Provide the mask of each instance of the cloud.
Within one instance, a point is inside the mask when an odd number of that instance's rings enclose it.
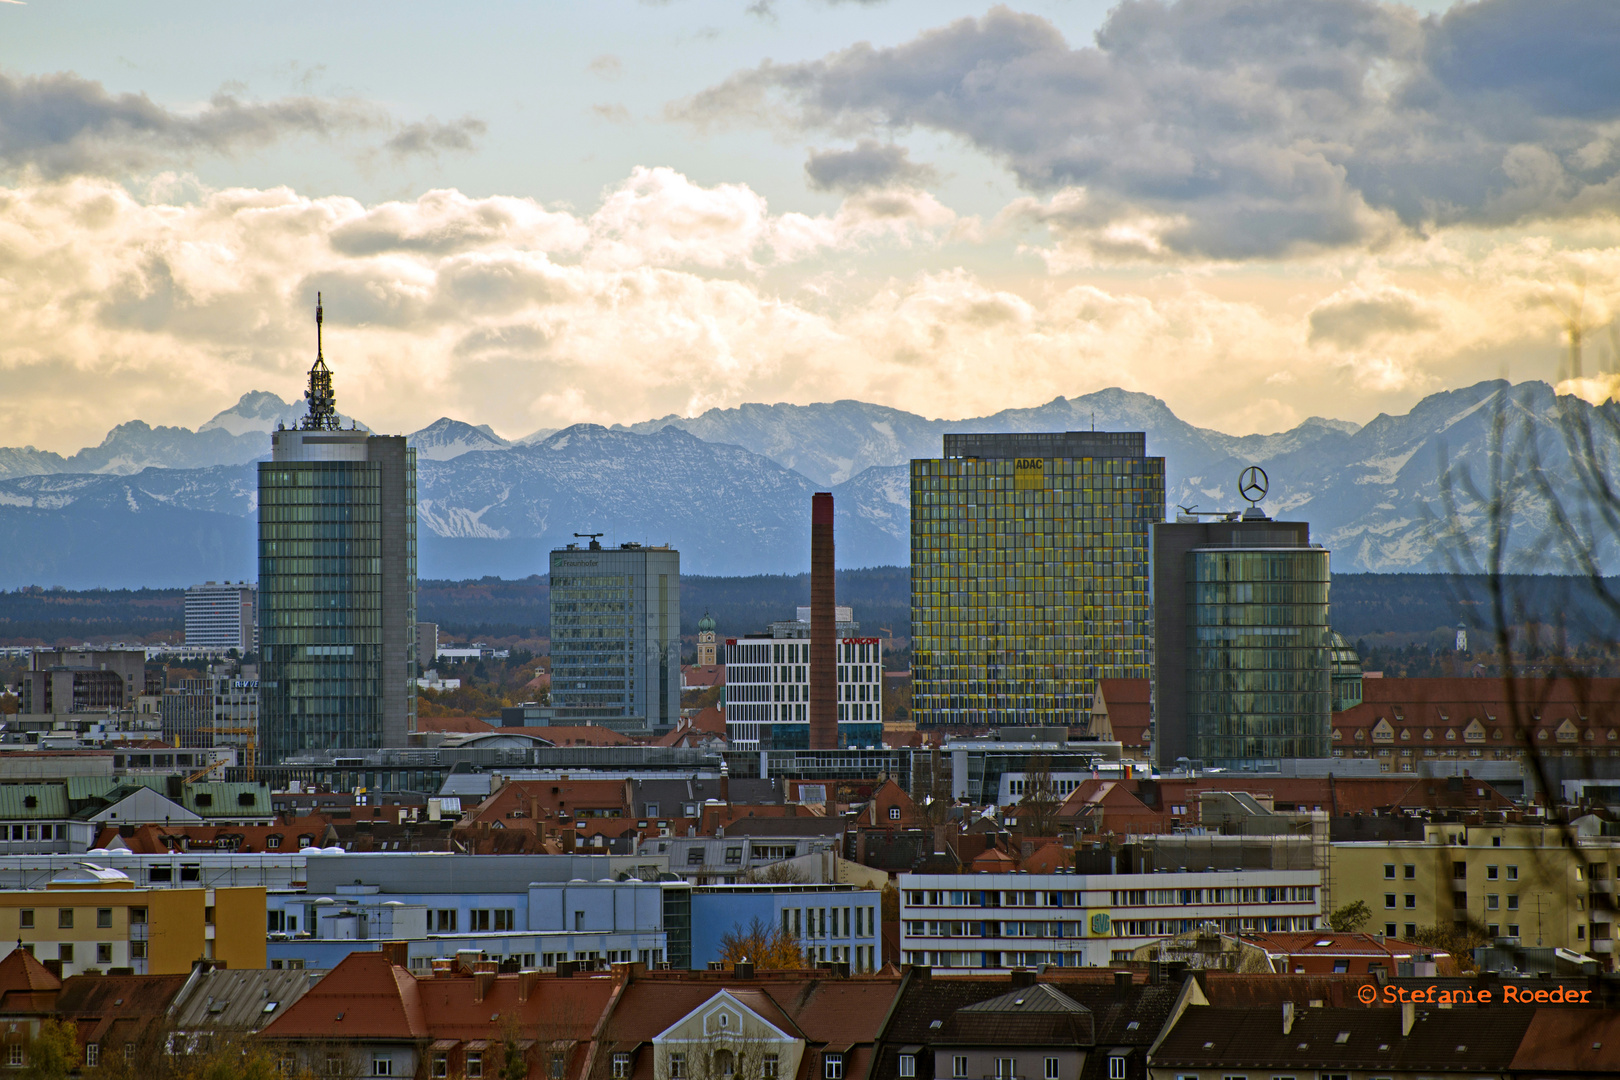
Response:
[[[1439,327],[1439,317],[1423,300],[1411,291],[1388,285],[1369,287],[1358,284],[1334,294],[1317,304],[1309,314],[1309,341],[1313,344],[1329,344],[1349,348],[1357,348],[1380,336],[1430,330]]]
[[[591,113],[601,120],[611,123],[622,124],[627,124],[631,122],[632,118],[628,110],[622,103],[613,103],[593,104],[590,108]]]
[[[1085,227],[1100,236],[1116,223],[1150,232],[1124,246],[1177,258],[1270,259],[1344,248],[1376,248],[1395,237],[1459,223],[1495,227],[1620,209],[1620,77],[1610,59],[1620,42],[1620,7],[1605,0],[1483,0],[1425,20],[1408,8],[1361,0],[1127,0],[1112,11],[1091,45],[1073,49],[1049,20],[1000,7],[885,48],[862,44],[801,64],[762,63],[668,107],[669,116],[703,127],[742,124],[873,137],[920,127],[957,136],[1004,164],[1030,191],[1087,201],[1098,214]]]
[[[444,151],[469,152],[475,148],[475,139],[486,133],[488,127],[483,121],[471,116],[465,116],[456,120],[442,123],[433,118],[406,124],[385,143],[386,148],[397,157],[416,155],[436,155]]]
[[[111,94],[99,83],[68,73],[13,78],[0,72],[0,170],[36,169],[45,177],[124,174],[208,154],[228,154],[297,136],[329,137],[396,127],[386,112],[366,102],[299,96],[264,102],[247,101],[235,93],[220,91],[203,107],[190,113],[166,109],[143,94]],[[431,120],[401,126],[386,145],[396,156],[470,149],[485,125],[477,119],[467,117],[444,124]]]
[[[622,74],[623,66],[620,58],[612,54],[601,54],[591,60],[587,66],[592,73],[606,79],[616,79]]]
[[[0,348],[4,441],[72,452],[129,418],[192,426],[252,388],[296,396],[312,353],[311,307],[317,289],[326,295],[326,348],[346,410],[384,431],[410,431],[446,413],[511,434],[583,421],[619,422],[756,401],[871,400],[934,416],[967,416],[1117,385],[1158,394],[1190,422],[1236,430],[1323,411],[1356,420],[1409,407],[1417,393],[1498,373],[1512,356],[1546,357],[1541,375],[1556,365],[1559,283],[1585,281],[1590,321],[1608,317],[1600,298],[1620,295],[1620,224],[1606,217],[1570,223],[1555,243],[1536,229],[1514,236],[1453,229],[1287,277],[1224,266],[1072,284],[941,267],[940,244],[975,228],[928,192],[900,187],[856,192],[828,215],[776,211],[746,184],[703,185],[672,169],[638,169],[605,191],[596,207],[572,211],[513,196],[476,197],[451,189],[370,205],[342,196],[311,198],[288,189],[215,189],[172,178],[139,195],[111,179],[77,177],[0,186]],[[929,254],[906,263],[908,246]]]
[[[804,166],[810,185],[817,190],[851,192],[899,184],[903,185],[924,186],[937,179],[937,172],[929,165],[911,162],[906,147],[881,143],[872,139],[861,139],[853,149],[845,150],[812,151]]]

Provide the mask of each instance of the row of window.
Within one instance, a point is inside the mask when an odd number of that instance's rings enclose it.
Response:
[[[56,913],[56,924],[58,929],[71,929],[75,927],[77,908],[57,908]],[[18,927],[24,930],[36,928],[36,909],[18,909]],[[95,927],[100,928],[111,928],[113,924],[113,908],[96,908],[95,913]],[[128,922],[133,925],[141,925],[147,923],[147,909],[143,907],[129,907],[128,912]]]

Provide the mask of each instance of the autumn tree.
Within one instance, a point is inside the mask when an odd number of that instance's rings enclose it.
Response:
[[[734,964],[743,961],[752,962],[759,970],[785,970],[805,967],[805,959],[798,943],[784,928],[768,924],[757,916],[746,927],[739,923],[726,932],[721,939],[720,960]]]
[[[37,1033],[28,1043],[26,1051],[26,1064],[21,1074],[26,1080],[65,1080],[70,1074],[77,1073],[80,1062],[76,1025],[68,1021],[45,1020]]]
[[[1351,933],[1358,933],[1372,920],[1372,912],[1363,900],[1357,900],[1352,903],[1339,908],[1331,913],[1327,919],[1329,927],[1336,932]]]

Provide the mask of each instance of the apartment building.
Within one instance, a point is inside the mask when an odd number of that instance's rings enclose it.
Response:
[[[900,874],[900,963],[971,973],[1040,966],[1057,967],[1107,966],[1113,960],[1129,960],[1133,951],[1153,940],[1212,923],[1223,933],[1302,931],[1317,928],[1321,914],[1319,870],[1267,870],[1131,874]]]
[[[1490,935],[1523,944],[1588,953],[1613,968],[1616,932],[1615,880],[1620,872],[1620,838],[1600,835],[1597,819],[1585,818],[1574,822],[1575,844],[1568,847],[1562,827],[1538,823],[1468,825],[1452,823],[1424,824],[1421,839],[1350,841],[1331,844],[1329,870],[1334,908],[1361,901],[1373,912],[1370,929],[1409,939],[1419,928],[1467,922],[1484,928]]]
[[[265,964],[265,891],[261,886],[153,889],[135,886],[123,872],[81,864],[57,873],[44,889],[0,892],[0,938],[17,943],[61,978],[91,970],[126,969],[136,974],[176,974],[190,971],[195,960],[218,960],[232,967],[264,968]]]

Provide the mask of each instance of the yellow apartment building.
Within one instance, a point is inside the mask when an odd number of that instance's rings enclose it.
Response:
[[[1576,844],[1568,846],[1560,829],[1540,824],[1463,825],[1442,823],[1425,825],[1423,840],[1333,842],[1328,869],[1334,909],[1362,900],[1373,915],[1366,930],[1409,939],[1419,927],[1472,922],[1498,937],[1515,939],[1524,946],[1561,947],[1592,955],[1612,968],[1615,944],[1614,886],[1620,854],[1617,838],[1599,835],[1595,818],[1575,822]]]
[[[230,968],[266,968],[266,891],[263,887],[197,888],[138,888],[121,872],[82,864],[57,875],[45,889],[0,892],[0,941],[16,942],[64,977],[90,970],[129,969],[136,974],[172,974],[188,972],[196,959],[217,959]]]

